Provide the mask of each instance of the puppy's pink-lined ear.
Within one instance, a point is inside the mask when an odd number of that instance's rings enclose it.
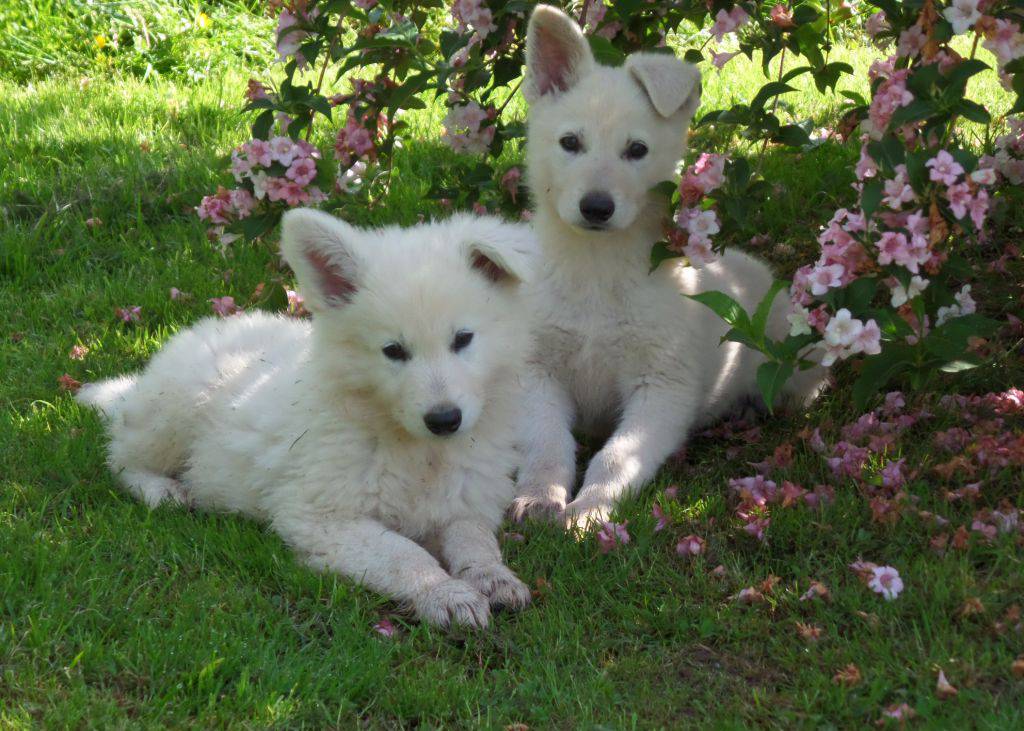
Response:
[[[495,219],[481,217],[475,220],[474,234],[465,245],[470,267],[494,283],[516,285],[528,280],[532,271],[537,248],[532,232],[528,227],[520,224],[508,224]]]
[[[526,76],[523,88],[527,101],[533,103],[545,95],[561,93],[573,87],[595,64],[591,49],[578,24],[560,9],[546,5],[537,5],[530,18],[527,35],[526,54]]]
[[[688,122],[696,110],[701,96],[701,73],[695,65],[683,61],[670,54],[641,52],[632,54],[625,61],[625,68],[638,82],[645,91],[653,106],[660,115],[667,118],[683,111]]]
[[[348,303],[357,291],[357,262],[353,252],[359,237],[358,231],[344,222],[323,212],[310,209],[294,209],[285,214],[282,221],[282,255],[296,274],[299,289],[309,310],[315,313],[339,308]]]

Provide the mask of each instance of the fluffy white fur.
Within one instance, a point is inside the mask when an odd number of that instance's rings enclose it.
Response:
[[[553,6],[537,6],[528,29],[526,96],[531,105],[528,123],[527,172],[536,207],[534,223],[543,257],[527,294],[537,309],[537,384],[530,389],[532,426],[512,516],[551,515],[581,526],[606,517],[615,500],[646,483],[695,426],[714,419],[746,399],[759,399],[754,373],[763,358],[736,343],[718,344],[727,327],[707,308],[682,296],[709,290],[726,291],[750,311],[769,289],[772,276],[766,265],[747,254],[731,251],[715,264],[698,270],[670,261],[650,274],[650,249],[662,236],[665,201],[648,193],[658,182],[671,179],[685,151],[687,130],[701,97],[698,68],[665,54],[634,53],[619,69],[597,65],[577,24]],[[576,499],[568,503],[575,480],[573,425],[593,434],[612,435],[591,461]],[[614,202],[614,214],[597,227],[581,211],[582,198],[592,192],[604,193]],[[819,387],[821,372],[805,372],[790,382],[785,398],[808,399]],[[782,297],[771,315],[770,331],[777,337],[786,329]],[[642,159],[628,159],[626,149],[639,140],[650,149]],[[561,148],[560,139],[574,134],[581,148],[574,153]]]
[[[530,590],[503,564],[495,533],[512,495],[522,375],[531,340],[521,296],[533,246],[530,230],[491,219],[462,216],[409,229],[359,230],[316,210],[288,212],[283,223],[283,252],[314,315],[312,322],[256,313],[204,321],[172,338],[142,373],[83,387],[78,399],[100,409],[110,422],[109,464],[130,491],[152,507],[167,500],[213,511],[237,512],[267,522],[314,567],[334,571],[411,605],[421,618],[433,624],[487,625],[490,606],[523,607],[530,601]],[[437,436],[426,427],[425,414],[454,407],[462,410],[462,423],[455,434]],[[387,359],[381,348],[397,342],[410,354],[406,361]],[[458,331],[473,332],[472,342],[456,352],[452,341]]]

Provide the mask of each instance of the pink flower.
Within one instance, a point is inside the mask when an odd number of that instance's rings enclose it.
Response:
[[[458,25],[460,32],[471,28],[483,38],[497,29],[493,22],[492,12],[487,8],[482,0],[456,0],[452,5],[451,12]]]
[[[115,308],[115,314],[120,320],[125,323],[139,322],[141,318],[141,306],[131,306],[123,308]]]
[[[270,146],[266,141],[258,139],[254,139],[244,145],[243,149],[249,160],[252,165],[259,165],[263,167],[269,167],[273,161],[273,154]]]
[[[276,48],[278,53],[278,61],[285,62],[289,56],[294,56],[307,36],[306,32],[298,28],[299,18],[287,9],[282,9],[278,19]]]
[[[602,0],[585,0],[581,16],[581,23],[587,32],[593,32],[603,20],[607,11],[607,7]]]
[[[229,200],[237,217],[240,219],[248,217],[257,203],[250,192],[243,188],[239,188],[229,191]]]
[[[669,518],[668,518],[659,504],[655,503],[652,507],[652,514],[656,521],[654,529],[656,533],[664,529],[669,523]]]
[[[705,192],[710,192],[721,186],[725,182],[724,169],[727,159],[724,155],[708,153],[702,153],[698,159],[690,169],[698,182]]]
[[[868,35],[873,38],[890,29],[887,20],[886,15],[884,11],[880,11],[869,16],[865,24],[865,29]]]
[[[704,554],[706,550],[706,540],[696,535],[691,534],[680,539],[677,544],[676,549],[677,554],[681,556],[695,556]]]
[[[1008,62],[1024,55],[1024,39],[1017,24],[1009,20],[1001,19],[996,19],[991,30],[985,33],[986,39],[982,46],[994,53],[998,57],[1000,64],[1004,65]]]
[[[972,221],[976,228],[980,231],[984,226],[985,220],[989,206],[989,195],[986,190],[980,189],[968,205],[968,211]]]
[[[291,164],[286,172],[286,176],[300,186],[304,186],[313,180],[317,174],[316,166],[313,160],[308,158],[298,158]]]
[[[942,13],[952,26],[955,34],[963,34],[977,22],[981,17],[981,13],[978,7],[980,0],[952,0],[949,7],[945,8]]]
[[[930,168],[930,180],[937,182],[941,182],[948,186],[955,184],[958,177],[964,173],[964,169],[952,156],[947,150],[940,150],[938,154],[926,163],[926,167]]]
[[[875,566],[870,569],[871,577],[869,580],[868,585],[872,590],[881,595],[887,600],[893,600],[903,591],[904,585],[898,571],[894,568],[890,566]]]
[[[811,293],[816,296],[821,296],[827,293],[829,289],[841,286],[842,282],[842,278],[845,273],[845,268],[840,264],[832,264],[825,266],[815,266],[811,272],[809,278]]]
[[[924,47],[927,41],[927,37],[920,25],[914,25],[909,29],[904,31],[900,34],[897,49],[897,55],[901,57],[910,58],[919,54]]]
[[[958,183],[949,187],[946,192],[946,196],[949,202],[951,210],[957,218],[964,218],[967,214],[969,206],[973,199],[970,188],[966,183]]]
[[[304,298],[294,290],[286,289],[287,305],[287,313],[292,316],[301,317],[309,314],[304,305]]]
[[[236,305],[233,297],[229,296],[224,296],[217,298],[211,298],[209,301],[214,312],[221,317],[227,317],[241,311],[241,308]]]
[[[880,342],[881,335],[879,327],[874,319],[870,319],[865,323],[860,331],[857,335],[850,349],[854,353],[863,353],[867,355],[875,355],[881,353],[881,346]]]
[[[630,542],[630,536],[627,529],[628,522],[618,523],[604,521],[596,536],[602,553],[606,553]]]
[[[770,10],[770,17],[773,23],[778,27],[782,29],[787,29],[795,27],[793,16],[793,12],[785,6],[781,4],[777,4]]]
[[[245,98],[251,102],[270,98],[269,97],[267,89],[261,82],[250,78],[248,84],[245,94]]]
[[[475,102],[471,101],[465,104],[452,107],[445,119],[442,138],[454,151],[475,154],[483,154],[492,142],[495,132],[495,126],[483,124],[490,119],[489,114]]]
[[[83,361],[90,349],[86,346],[77,344],[70,350],[68,357],[73,360]]]
[[[82,383],[66,373],[57,378],[59,389],[60,391],[67,392],[74,394],[81,388]]]
[[[169,296],[172,301],[177,301],[190,299],[191,295],[190,294],[182,291],[176,287],[171,287],[169,291]]]
[[[712,64],[718,69],[722,69],[730,61],[740,53],[739,51],[733,52],[722,52],[712,51]]]
[[[905,459],[893,460],[888,461],[880,473],[883,487],[894,488],[902,487],[906,482],[906,476],[904,473],[904,467]]]
[[[386,638],[390,638],[394,636],[396,629],[391,621],[387,618],[383,618],[378,622],[373,625],[373,630],[380,635]]]
[[[280,136],[272,138],[268,143],[272,158],[286,167],[290,165],[299,151],[291,139],[285,136]]]
[[[905,165],[900,165],[895,168],[896,176],[891,180],[887,180],[884,185],[885,196],[881,202],[894,210],[899,210],[903,204],[913,202],[916,198],[915,192],[908,182],[907,175],[907,169]]]
[[[729,487],[739,494],[740,499],[745,503],[762,506],[777,499],[777,486],[775,482],[759,474],[752,477],[733,479],[728,480]]]
[[[518,192],[519,183],[521,178],[521,169],[518,167],[511,167],[500,179],[500,185],[510,196],[513,202],[516,203]]]
[[[918,296],[927,288],[929,281],[917,275],[913,275],[908,286],[905,287],[897,281],[892,286],[891,302],[890,303],[893,308],[897,308]]]
[[[698,268],[713,263],[718,260],[718,256],[713,250],[710,241],[700,239],[693,236],[683,248],[683,253],[687,258],[691,266]]]
[[[715,17],[715,21],[711,28],[711,33],[718,42],[721,42],[726,34],[737,30],[749,21],[750,17],[741,6],[737,5],[730,11],[720,10]]]

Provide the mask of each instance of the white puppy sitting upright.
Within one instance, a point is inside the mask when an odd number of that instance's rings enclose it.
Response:
[[[714,419],[747,398],[759,398],[754,375],[762,357],[736,343],[718,344],[727,327],[709,309],[682,296],[709,290],[725,291],[750,311],[768,290],[773,277],[765,264],[740,252],[730,251],[717,263],[699,270],[669,261],[650,274],[650,249],[663,235],[665,200],[648,192],[661,181],[672,179],[686,148],[687,129],[701,98],[699,69],[665,53],[633,53],[618,69],[597,64],[577,23],[551,6],[538,6],[530,19],[524,92],[530,104],[527,141],[527,173],[536,208],[534,223],[542,250],[538,273],[529,288],[529,300],[538,309],[537,348],[539,383],[531,389],[532,427],[512,515],[555,515],[580,525],[605,518],[614,501],[650,480],[666,458],[683,444],[693,426]],[[567,505],[575,479],[573,426],[610,438],[590,462],[577,498]],[[820,373],[803,373],[791,382],[787,398],[806,399],[816,388]],[[772,312],[770,331],[776,338],[786,330],[783,301]]]
[[[237,512],[266,521],[314,567],[334,571],[411,605],[420,617],[433,624],[487,625],[490,606],[524,607],[530,600],[530,590],[502,562],[495,532],[512,495],[520,380],[531,340],[520,292],[533,245],[526,228],[468,215],[409,229],[358,230],[324,213],[299,209],[284,216],[283,252],[315,317],[311,322],[257,313],[204,322],[175,336],[141,373],[84,387],[78,399],[101,409],[110,422],[109,464],[131,492],[151,506],[169,500],[215,511]]]

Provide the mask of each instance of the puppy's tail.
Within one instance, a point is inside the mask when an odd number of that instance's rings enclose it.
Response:
[[[76,401],[96,409],[108,419],[113,419],[120,411],[126,402],[127,398],[137,385],[137,376],[127,375],[83,385],[76,395]]]

